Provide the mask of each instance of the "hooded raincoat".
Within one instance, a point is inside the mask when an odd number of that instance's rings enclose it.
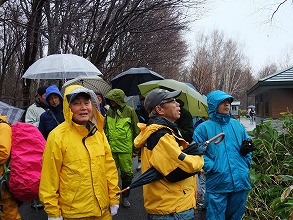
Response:
[[[184,172],[193,173],[200,171],[203,165],[203,156],[197,156],[187,155],[181,151],[187,146],[187,142],[178,134],[178,130],[175,123],[173,123],[162,117],[158,116],[149,120],[148,125],[140,123],[138,125],[141,130],[141,132],[135,139],[134,143],[136,147],[141,149],[142,159],[142,173],[151,167],[155,168],[162,174],[166,176],[174,171],[179,169]],[[196,207],[196,190],[195,192],[196,181],[194,176],[182,180],[174,183],[170,182],[163,178],[163,179],[147,184],[143,186],[144,200],[144,205],[146,210],[149,214],[160,215],[169,215],[169,214],[182,212]]]
[[[119,153],[132,153],[134,149],[133,146],[133,141],[135,137],[139,134],[139,129],[137,126],[138,118],[134,109],[126,105],[125,99],[125,95],[123,91],[119,89],[112,89],[105,97],[106,99],[114,101],[119,105],[119,109],[114,109],[110,108],[107,112],[105,131],[111,147],[112,152]]]
[[[247,154],[245,157],[240,154],[240,148],[243,141],[249,139],[249,137],[244,128],[237,120],[232,118],[231,114],[219,114],[217,111],[219,105],[223,100],[228,99],[232,102],[233,101],[233,97],[219,90],[217,90],[210,93],[207,98],[208,104],[208,111],[210,119],[198,125],[194,132],[193,138],[196,143],[201,143],[206,141],[216,135],[222,132],[226,134],[225,138],[218,144],[210,143],[204,156],[204,169],[206,180],[206,193],[227,193],[245,191],[250,189],[249,171],[251,163],[251,153]],[[242,213],[242,206],[238,208]],[[235,203],[231,205],[235,207]]]
[[[116,102],[119,107],[117,108],[110,108],[107,112],[105,127],[105,132],[109,142],[116,164],[117,168],[120,168],[121,174],[122,184],[122,188],[128,187],[131,181],[133,177],[132,164],[132,153],[136,151],[133,144],[134,139],[139,133],[139,128],[137,127],[138,119],[135,110],[131,107],[126,105],[125,98],[125,93],[120,89],[111,89],[107,95],[106,93],[105,99],[109,101],[110,100]],[[123,197],[129,197],[129,191],[123,194]]]
[[[57,94],[60,98],[60,103],[59,105],[55,107],[48,105],[48,109],[43,113],[41,114],[38,128],[46,140],[47,138],[49,133],[57,126],[64,121],[63,111],[63,107],[62,103],[63,99],[62,95],[57,87],[58,86],[53,85],[49,86],[46,90],[46,100],[48,104],[48,99],[51,94]]]
[[[110,216],[102,219],[111,219],[109,210],[109,206],[119,204],[119,198],[116,194],[120,190],[118,186],[118,173],[111,152],[109,145],[103,130],[103,116],[93,104],[94,121],[96,122],[97,131],[91,136],[85,138],[84,145],[82,139],[89,134],[89,130],[83,125],[76,124],[72,120],[72,114],[66,96],[70,91],[81,86],[74,85],[66,88],[63,103],[65,121],[57,127],[49,134],[43,157],[43,165],[41,178],[39,195],[42,202],[49,217],[81,218],[99,216]]]
[[[12,137],[12,131],[10,125],[7,123],[6,116],[4,116],[0,115],[0,175],[1,177],[4,173],[4,163],[7,163],[9,159],[11,151]],[[5,184],[3,184],[1,190],[0,188],[2,197],[0,201],[0,205],[1,205],[3,210],[0,213],[0,219],[11,220],[17,220],[21,219],[20,215],[18,211],[18,205],[16,201],[12,195],[7,188]]]

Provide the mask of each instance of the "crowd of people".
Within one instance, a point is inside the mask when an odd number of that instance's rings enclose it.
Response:
[[[120,89],[112,89],[104,96],[98,91],[93,91],[78,85],[67,86],[63,96],[56,85],[38,87],[36,101],[26,111],[25,122],[30,123],[37,127],[47,141],[43,156],[42,169],[39,193],[39,198],[49,220],[92,219],[98,220],[111,219],[113,215],[117,214],[120,205],[126,208],[132,207],[129,201],[130,189],[122,194],[120,199],[119,191],[130,185],[133,179],[133,169],[132,158],[138,157],[138,168],[142,173],[152,167],[161,173],[165,178],[143,185],[144,206],[149,220],[170,220],[174,219],[194,220],[199,195],[203,197],[201,207],[206,209],[206,219],[241,219],[244,213],[248,190],[250,190],[249,171],[251,164],[251,152],[255,148],[242,125],[236,120],[231,117],[231,105],[233,97],[220,90],[213,91],[207,95],[208,111],[208,117],[201,118],[197,123],[193,123],[193,117],[178,97],[182,91],[170,91],[163,89],[154,89],[145,96],[140,95],[140,101],[136,109],[127,105],[125,101],[125,93]],[[3,116],[1,116],[0,131],[0,161],[1,166],[8,160],[11,148],[11,139],[1,138],[11,136],[11,131]],[[0,204],[3,209],[1,213],[2,219],[20,219],[16,202],[6,189],[7,199],[0,200]],[[218,144],[210,143],[206,149],[201,144],[220,133],[225,133],[225,139]],[[197,155],[189,155],[182,151],[192,143],[196,143],[201,153]],[[204,193],[197,193],[196,179],[203,181]],[[121,178],[121,187],[119,187],[119,178]],[[0,170],[3,174],[3,166]]]

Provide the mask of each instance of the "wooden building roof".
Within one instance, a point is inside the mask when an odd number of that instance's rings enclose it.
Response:
[[[258,81],[253,87],[248,90],[247,95],[251,97],[255,96],[269,89],[288,88],[293,88],[293,66],[290,67],[285,69],[258,80]]]

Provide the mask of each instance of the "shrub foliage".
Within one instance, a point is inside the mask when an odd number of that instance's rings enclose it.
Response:
[[[258,149],[253,154],[253,163],[250,173],[252,188],[248,196],[247,207],[244,219],[273,219],[293,219],[293,155],[293,116],[291,112],[283,113],[283,117],[277,121],[271,119],[257,126],[250,134],[254,139],[254,143]]]

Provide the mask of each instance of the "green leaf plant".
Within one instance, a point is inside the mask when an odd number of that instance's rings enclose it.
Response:
[[[263,123],[256,126],[254,130],[249,133],[253,138],[253,142],[258,149],[252,153],[253,162],[250,174],[252,188],[249,192],[247,202],[246,211],[243,219],[278,220],[293,219],[293,155],[293,115],[289,111],[282,114],[283,118],[276,120],[270,119]]]

